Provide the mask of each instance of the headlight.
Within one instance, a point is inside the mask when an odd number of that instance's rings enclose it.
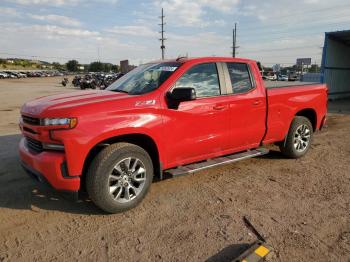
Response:
[[[74,128],[77,124],[77,119],[75,118],[46,118],[42,119],[42,125],[47,126],[61,126],[64,128]]]

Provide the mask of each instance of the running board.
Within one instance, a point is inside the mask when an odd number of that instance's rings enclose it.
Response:
[[[182,166],[180,166],[176,168],[165,170],[164,172],[169,174],[174,177],[180,176],[196,172],[201,170],[226,164],[231,163],[250,158],[260,156],[267,154],[269,150],[261,147],[261,148],[250,150],[221,157],[210,159],[207,160],[203,162],[199,162]]]

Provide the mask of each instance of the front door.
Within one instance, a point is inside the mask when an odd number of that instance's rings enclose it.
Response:
[[[164,135],[168,142],[166,146],[167,156],[167,167],[172,167],[205,159],[214,155],[220,155],[227,147],[227,142],[230,137],[230,126],[228,113],[229,111],[229,104],[225,96],[220,95],[224,92],[220,89],[220,84],[218,70],[216,63],[206,63],[193,66],[178,79],[173,88],[192,87],[196,90],[197,99],[192,101],[180,102],[178,109],[166,109],[164,113]]]

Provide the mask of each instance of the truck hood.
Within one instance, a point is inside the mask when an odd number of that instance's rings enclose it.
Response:
[[[34,100],[28,102],[23,105],[21,109],[21,113],[34,116],[42,115],[46,116],[48,114],[55,112],[60,112],[65,111],[70,112],[74,109],[80,108],[80,107],[95,103],[105,103],[109,101],[112,101],[124,99],[131,96],[127,95],[129,94],[120,93],[104,90],[96,90],[92,91],[81,91],[62,94],[47,96],[38,98]]]

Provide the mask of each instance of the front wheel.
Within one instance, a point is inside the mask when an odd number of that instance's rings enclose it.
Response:
[[[109,213],[116,213],[125,211],[134,207],[140,203],[148,191],[153,178],[153,167],[151,158],[145,150],[140,147],[133,144],[125,143],[116,143],[105,148],[95,157],[88,171],[86,181],[87,191],[92,201],[103,210]]]
[[[305,155],[309,149],[312,141],[313,133],[313,128],[311,123],[308,118],[300,116],[296,116],[293,120],[287,135],[286,140],[279,145],[280,149],[282,153],[286,156],[290,158],[299,158]]]

